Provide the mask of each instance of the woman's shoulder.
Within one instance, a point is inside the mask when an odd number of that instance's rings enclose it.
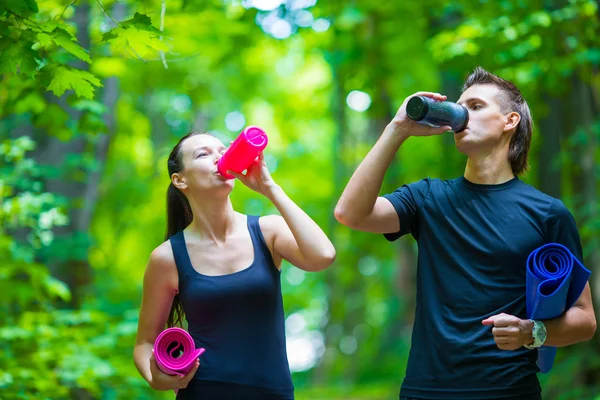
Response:
[[[268,232],[275,232],[281,229],[286,223],[282,216],[274,214],[270,214],[268,215],[260,216],[258,221],[261,229],[263,233]]]
[[[149,266],[151,265],[157,268],[163,269],[168,268],[175,268],[176,266],[171,244],[170,240],[166,240],[158,246],[151,252],[149,260]]]
[[[144,285],[149,285],[152,287],[167,287],[176,291],[178,290],[178,280],[179,278],[175,261],[170,242],[171,241],[167,240],[158,246],[151,252],[145,273],[144,281]]]
[[[273,214],[268,215],[260,216],[258,220],[260,229],[265,240],[270,250],[273,251],[274,249],[274,243],[276,234],[282,230],[285,226],[285,220],[279,215]]]

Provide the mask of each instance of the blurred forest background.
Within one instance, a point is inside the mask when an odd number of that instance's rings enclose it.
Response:
[[[119,0],[0,0],[0,399],[170,399],[173,392],[154,392],[136,372],[132,359],[143,273],[151,250],[162,241],[165,229],[166,157],[178,138],[191,130],[210,131],[225,141],[232,140],[245,125],[259,125],[271,137],[265,155],[276,182],[328,232],[338,249],[337,262],[325,272],[309,274],[285,264],[282,273],[289,355],[298,399],[396,399],[407,361],[414,304],[416,249],[412,237],[390,244],[381,237],[352,231],[335,222],[332,209],[350,175],[406,97],[418,90],[440,91],[456,101],[464,78],[477,64],[518,84],[530,104],[536,124],[531,157],[532,170],[522,179],[566,203],[578,221],[597,306],[600,298],[600,218],[598,197],[600,169],[600,89],[599,4],[592,0],[429,0],[425,1],[225,0]],[[465,158],[455,150],[452,134],[436,137],[411,139],[403,146],[386,177],[383,192],[426,176],[450,178],[462,175]],[[546,399],[600,399],[600,334],[591,341],[560,350],[552,373],[540,376]],[[276,212],[271,204],[238,183],[231,198],[239,212],[262,214]]]

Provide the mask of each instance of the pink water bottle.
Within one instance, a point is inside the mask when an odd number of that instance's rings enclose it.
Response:
[[[227,173],[228,170],[240,173],[250,167],[254,161],[267,145],[268,138],[265,132],[261,129],[255,126],[248,126],[243,130],[219,160],[217,166],[218,172],[227,179],[234,179],[235,177]]]

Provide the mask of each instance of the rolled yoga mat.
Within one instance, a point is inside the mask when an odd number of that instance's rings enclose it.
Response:
[[[196,349],[194,341],[187,331],[181,328],[173,327],[165,330],[159,334],[154,344],[154,356],[160,370],[166,374],[183,376],[192,369],[196,360],[205,350],[204,348]]]
[[[565,312],[578,300],[589,278],[591,271],[585,268],[581,263],[565,246],[555,243],[549,243],[538,248],[529,255],[527,261],[526,291],[526,309],[528,318],[532,319],[541,320],[556,318]],[[556,347],[550,346],[543,346],[538,349],[538,358],[537,363],[542,373],[546,373],[551,370],[556,354]]]

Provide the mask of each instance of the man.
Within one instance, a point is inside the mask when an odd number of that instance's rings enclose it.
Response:
[[[542,193],[518,179],[518,175],[526,170],[532,131],[532,120],[528,106],[519,90],[511,83],[478,67],[466,80],[459,103],[468,109],[470,119],[466,130],[454,134],[456,149],[468,156],[464,176],[452,180],[424,179],[401,187],[391,194],[378,196],[385,173],[398,149],[407,138],[446,134],[450,127],[433,128],[415,123],[406,116],[406,99],[393,119],[351,178],[336,207],[335,214],[338,221],[353,229],[384,234],[392,242],[408,232],[418,241],[417,302],[411,349],[406,374],[400,393],[400,399],[541,399],[541,390],[537,375],[537,348],[543,344],[560,347],[591,339],[597,327],[588,283],[573,307],[554,320],[534,321],[526,319],[525,285],[527,256],[537,247],[550,242],[562,243],[581,261],[582,255],[581,243],[574,219],[561,201]],[[415,94],[443,101],[447,97],[436,93],[420,92]]]

